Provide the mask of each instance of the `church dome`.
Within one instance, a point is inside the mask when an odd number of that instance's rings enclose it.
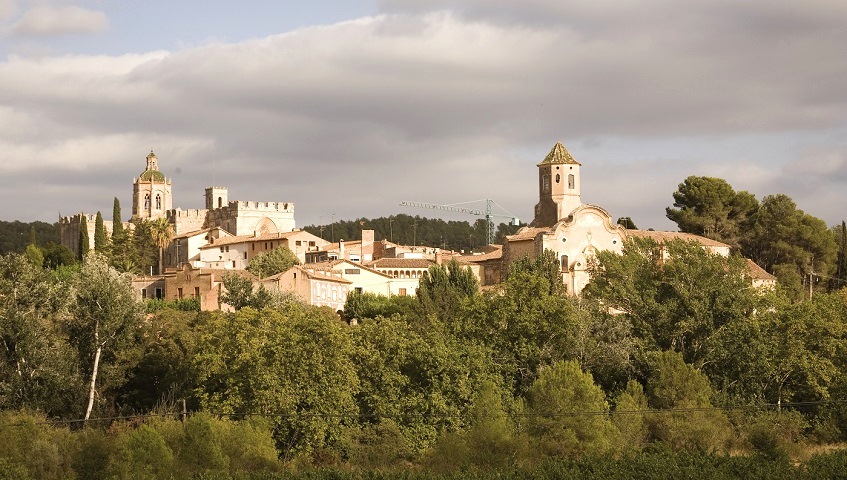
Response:
[[[147,170],[139,176],[139,181],[150,182],[165,182],[165,175],[161,171],[155,170]]]

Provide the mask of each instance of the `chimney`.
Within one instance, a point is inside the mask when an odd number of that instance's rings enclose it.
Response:
[[[361,253],[361,261],[366,262],[373,261],[375,232],[371,229],[372,230],[362,230]]]
[[[440,248],[436,248],[435,251],[435,263],[438,265],[442,265],[443,261],[443,260]]]

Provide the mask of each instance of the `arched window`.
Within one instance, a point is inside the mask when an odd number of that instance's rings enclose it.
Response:
[[[149,194],[145,194],[144,201],[144,210],[149,210],[150,206],[150,196]]]
[[[565,273],[569,272],[569,259],[568,255],[562,255],[561,258],[561,270],[564,274]]]
[[[222,208],[222,197],[218,197],[218,208]]]
[[[156,208],[157,210],[161,210],[162,207],[161,202],[161,197],[158,193],[156,196]]]
[[[561,180],[560,174],[557,173],[555,177],[555,181],[557,185],[558,184],[560,183],[560,178]]]
[[[569,174],[568,177],[568,188],[570,189],[574,189],[575,187],[575,177],[573,174]]]

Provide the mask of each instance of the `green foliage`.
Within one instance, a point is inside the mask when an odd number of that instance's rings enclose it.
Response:
[[[836,267],[834,276],[831,280],[830,285],[830,290],[837,290],[847,288],[847,224],[843,220],[839,229],[838,227],[835,233],[838,240],[838,250],[836,262]]]
[[[160,275],[164,274],[163,253],[165,248],[167,248],[175,233],[174,225],[169,222],[167,218],[162,217],[148,222],[149,224],[149,228],[148,232],[153,242],[158,248],[158,274]]]
[[[350,240],[361,240],[361,229],[374,229],[376,240],[384,239],[402,245],[420,245],[437,246],[443,249],[462,250],[470,250],[486,245],[487,227],[485,220],[480,219],[472,223],[465,221],[447,221],[403,214],[372,219],[362,218],[346,221],[340,221],[327,225],[312,225],[304,227],[306,231],[322,238],[335,242],[341,239]],[[501,223],[495,226],[495,243],[503,243],[506,235],[513,235],[520,227]]]
[[[107,240],[104,222],[101,213],[98,211],[96,215],[95,223],[94,240],[94,246],[96,252],[104,253],[108,245]]]
[[[159,299],[149,299],[144,302],[147,313],[154,313],[164,309],[170,309],[183,311],[196,312],[200,312],[200,303],[199,299],[191,297],[193,298],[187,298],[171,300]]]
[[[0,408],[12,409],[31,408],[47,412],[52,415],[67,413],[76,401],[80,385],[80,378],[74,364],[75,353],[68,343],[60,327],[69,305],[67,286],[56,281],[49,271],[35,265],[21,255],[10,254],[0,258]]]
[[[115,454],[109,468],[109,477],[117,479],[126,479],[153,480],[165,477],[173,472],[174,462],[174,453],[156,428],[143,424],[138,427],[119,437]]]
[[[434,265],[421,275],[417,295],[421,310],[426,315],[432,315],[445,320],[457,312],[462,302],[478,293],[479,284],[469,267],[462,267],[454,258],[446,265]]]
[[[359,319],[383,317],[390,317],[394,315],[407,316],[417,307],[417,300],[411,296],[394,296],[388,297],[367,292],[360,293],[353,291],[348,294],[344,309],[344,317],[347,319]]]
[[[415,457],[399,425],[392,419],[383,418],[378,423],[366,424],[359,427],[352,427],[347,429],[344,444],[344,449],[348,463],[363,469],[378,469],[397,468],[408,464]]]
[[[81,368],[91,378],[89,396],[89,403],[86,413],[87,418],[93,406],[96,390],[96,382],[102,361],[104,369],[104,379],[107,386],[120,382],[123,376],[116,361],[116,355],[124,344],[130,341],[135,328],[140,324],[142,309],[140,304],[136,302],[129,275],[119,273],[109,266],[105,257],[93,251],[85,259],[75,282],[75,293],[72,306],[72,316],[68,323],[70,338],[80,353]]]
[[[756,214],[752,228],[742,243],[743,253],[767,270],[778,264],[793,264],[800,275],[813,271],[820,274],[829,275],[834,269],[837,252],[835,237],[823,221],[798,209],[793,201],[784,194],[765,196]]]
[[[631,454],[639,452],[646,446],[648,438],[648,428],[644,412],[648,407],[648,401],[641,384],[634,380],[630,380],[626,385],[626,389],[619,394],[615,400],[615,410],[611,421],[620,433],[620,448],[623,454]]]
[[[803,440],[802,432],[808,424],[799,412],[781,411],[765,411],[754,414],[747,418],[742,428],[748,442],[755,452],[772,460],[788,462],[800,453],[800,444]]]
[[[357,376],[349,354],[351,347],[344,325],[330,312],[293,305],[285,314],[267,309],[260,312],[247,308],[230,315],[217,314],[203,318],[196,330],[201,332],[193,362],[199,385],[196,393],[203,407],[215,412],[232,413],[248,411],[279,414],[275,426],[275,439],[282,454],[290,456],[298,452],[339,445],[343,428],[348,421],[342,415],[355,415],[358,411],[354,398],[358,390]],[[312,417],[313,413],[333,415]]]
[[[78,250],[77,254],[79,260],[84,260],[89,251],[90,247],[90,242],[88,232],[87,221],[85,215],[80,215],[79,233],[78,242]]]
[[[117,197],[114,197],[113,208],[113,219],[112,230],[111,235],[113,239],[124,234],[124,229],[123,224],[121,218],[121,208],[120,203]]]
[[[260,310],[271,305],[272,298],[271,294],[261,284],[257,290],[252,279],[246,276],[233,273],[224,275],[222,282],[224,292],[220,298],[221,303],[229,305],[236,310],[240,310],[244,308],[249,307]]]
[[[49,242],[58,242],[58,225],[39,221],[31,222],[9,221],[0,221],[0,256],[10,253],[23,253],[27,245],[34,244],[40,247]],[[33,231],[35,234],[35,242],[33,242]]]
[[[200,474],[223,470],[228,468],[229,458],[224,454],[219,433],[213,426],[213,420],[208,416],[202,413],[193,415],[187,420],[184,426],[181,447],[179,451],[180,462],[183,466],[187,475],[195,476]]]
[[[573,361],[564,361],[542,368],[537,379],[532,385],[527,393],[528,412],[532,415],[526,419],[528,432],[537,437],[541,451],[546,455],[557,456],[581,456],[589,454],[600,455],[610,451],[615,444],[617,431],[606,414],[609,408],[604,393],[594,382],[591,374],[582,371],[578,363]]]
[[[7,411],[0,413],[0,467],[7,471],[20,473],[21,477],[10,478],[30,478],[34,480],[50,480],[60,478],[73,478],[70,455],[72,447],[69,430],[65,428],[57,428],[47,425],[43,416],[32,414]]]
[[[29,244],[26,249],[24,255],[30,263],[39,268],[43,267],[44,261],[44,256],[41,250],[33,244]]]
[[[616,222],[617,225],[620,225],[627,229],[636,229],[638,228],[634,222],[630,217],[619,217]]]
[[[49,242],[40,248],[43,256],[43,264],[46,268],[55,269],[59,268],[61,266],[72,266],[77,264],[77,260],[75,254],[69,249],[63,245],[53,242]]]
[[[357,397],[360,413],[377,418],[395,419],[413,452],[420,452],[432,445],[438,435],[443,432],[456,430],[461,427],[468,408],[483,382],[496,380],[492,366],[488,361],[489,352],[484,347],[460,341],[442,329],[432,328],[417,329],[399,317],[363,321],[352,333],[354,345],[352,361],[357,368],[360,385]]]
[[[252,258],[247,266],[247,270],[258,278],[265,278],[283,272],[300,263],[295,254],[285,246],[281,246],[270,251],[261,253]]]
[[[705,374],[685,363],[679,353],[667,351],[656,355],[647,384],[649,403],[652,408],[668,410],[648,417],[648,423],[652,439],[665,443],[675,450],[686,451],[724,451],[730,436],[730,427],[727,418],[721,411],[712,409],[711,398],[713,394],[709,381]]]
[[[667,207],[666,212],[667,217],[679,226],[680,231],[697,234],[723,242],[735,247],[739,246],[742,233],[749,225],[758,208],[758,203],[753,195],[745,191],[737,192],[723,179],[708,177],[688,176],[673,194],[675,208]]]
[[[747,321],[759,302],[761,296],[748,283],[745,259],[735,256],[726,257],[707,252],[699,244],[680,241],[666,242],[660,246],[650,239],[630,238],[625,242],[621,256],[608,250],[598,253],[596,263],[591,266],[591,280],[583,292],[584,297],[595,300],[627,317],[632,323],[634,335],[642,340],[647,348],[660,350],[671,349],[682,352],[686,361],[701,364],[708,361],[714,353],[716,337],[727,325]],[[666,261],[659,261],[665,251]]]

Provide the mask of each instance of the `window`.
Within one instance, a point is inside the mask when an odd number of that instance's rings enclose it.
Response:
[[[253,244],[251,244],[253,252],[254,250],[255,252],[255,248],[256,246],[254,242]]]
[[[220,248],[220,252],[224,252],[224,248],[222,245]]]
[[[156,209],[158,210],[162,210],[161,197],[158,193],[156,196]]]
[[[200,288],[198,287],[194,287],[194,298],[196,299],[200,299]]]
[[[236,268],[236,261],[233,260],[232,263],[232,267],[233,269]]]
[[[555,181],[557,185],[558,184],[560,183],[560,178],[561,180],[560,174],[557,173],[555,177]]]
[[[301,246],[302,242],[303,241],[299,241],[299,240],[295,242],[296,247],[297,246]]]
[[[183,299],[183,288],[179,287],[181,288],[178,288],[178,299]]]
[[[222,197],[218,197],[218,208],[221,208],[222,206]]]
[[[569,259],[568,255],[562,255],[561,258],[561,270],[564,274],[565,273],[569,272]]]
[[[144,210],[149,210],[150,206],[150,196],[149,194],[145,194],[144,201]]]
[[[141,291],[142,295],[142,300],[145,300],[147,297],[147,291],[146,289],[142,289]]]
[[[570,189],[574,189],[575,187],[575,177],[573,174],[569,174],[568,177],[568,188]]]
[[[542,191],[546,192],[550,190],[550,178],[546,176],[544,176],[542,180]]]
[[[364,293],[363,292],[363,287],[354,287],[354,289],[355,293],[360,294]]]
[[[158,299],[162,299],[163,297],[163,293],[161,288],[156,288],[155,291],[155,298]]]
[[[309,246],[315,246],[315,242],[313,241],[309,241]]]
[[[243,254],[243,258],[246,260],[248,256],[248,253],[245,251]]]
[[[407,295],[406,288],[400,288],[398,292],[398,295],[401,296],[405,296]]]

